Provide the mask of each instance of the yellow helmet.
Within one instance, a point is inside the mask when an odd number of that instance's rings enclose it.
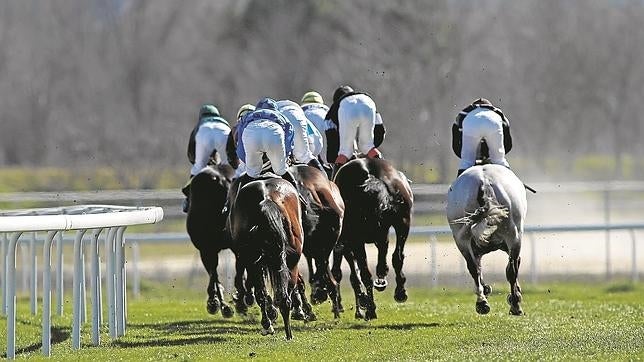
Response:
[[[301,102],[302,104],[311,103],[317,103],[324,104],[323,99],[321,95],[317,92],[313,91],[309,91],[303,95]]]
[[[254,105],[250,104],[245,104],[241,106],[237,113],[237,119],[241,118],[243,115],[247,113],[255,110],[256,108]]]

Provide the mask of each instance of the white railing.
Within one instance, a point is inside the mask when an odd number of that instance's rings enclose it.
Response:
[[[2,250],[4,259],[2,276],[3,286],[2,314],[7,315],[7,358],[15,359],[16,295],[15,285],[16,263],[16,250],[21,236],[26,232],[47,231],[43,252],[43,300],[42,337],[43,355],[51,356],[51,247],[54,240],[62,231],[75,230],[74,251],[72,338],[72,349],[80,349],[80,328],[85,319],[86,310],[85,299],[85,277],[83,236],[89,229],[91,234],[91,259],[92,343],[97,346],[100,342],[99,328],[102,321],[100,262],[98,252],[98,239],[102,231],[106,229],[105,250],[107,261],[106,281],[108,296],[108,313],[110,335],[113,339],[124,335],[126,313],[124,233],[126,226],[159,222],[163,217],[163,210],[158,207],[146,207],[142,208],[105,205],[82,205],[70,207],[46,208],[0,212],[0,233],[11,233],[8,242],[3,241]],[[32,247],[31,272],[32,313],[35,313],[36,296],[35,259],[35,246]],[[58,297],[62,298],[62,263],[57,268],[57,284],[60,288]],[[59,237],[57,247],[59,258],[62,261],[62,237]],[[58,311],[62,313],[62,300],[60,298]],[[35,235],[32,239],[32,246],[35,239]]]

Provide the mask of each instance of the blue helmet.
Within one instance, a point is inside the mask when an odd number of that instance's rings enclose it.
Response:
[[[278,109],[277,103],[274,99],[270,98],[267,97],[262,99],[257,103],[256,108],[257,109],[265,109],[277,111]]]

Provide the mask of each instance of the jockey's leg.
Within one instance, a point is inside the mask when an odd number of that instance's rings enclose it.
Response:
[[[486,137],[486,142],[488,146],[489,154],[490,163],[502,165],[509,168],[510,167],[505,156],[505,151],[503,141],[503,132],[501,124],[496,125],[490,125],[494,127],[488,131],[488,135]]]
[[[347,162],[352,156],[354,152],[354,143],[358,131],[359,123],[354,107],[345,105],[338,110],[339,131],[339,150],[338,155],[335,161],[336,167],[337,168]]]

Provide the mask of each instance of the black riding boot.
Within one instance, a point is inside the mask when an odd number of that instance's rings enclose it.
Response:
[[[313,158],[315,159],[310,160],[307,165],[318,169],[324,173],[325,174],[326,174],[326,170],[325,170],[320,162],[317,158]]]
[[[186,197],[182,203],[182,210],[184,213],[188,213],[190,201],[189,199],[190,197],[190,193],[191,179],[195,176],[191,175],[190,174],[190,178],[188,182],[184,186],[181,190],[182,192]]]
[[[457,172],[457,178],[463,173],[466,169],[459,169]]]
[[[238,186],[237,184],[238,190],[237,194],[241,188],[245,185],[257,179],[250,177],[248,174],[244,173],[242,175],[238,177],[239,181]],[[222,214],[224,214],[229,211],[230,207],[230,200],[228,197],[225,202],[224,206],[222,210]]]

